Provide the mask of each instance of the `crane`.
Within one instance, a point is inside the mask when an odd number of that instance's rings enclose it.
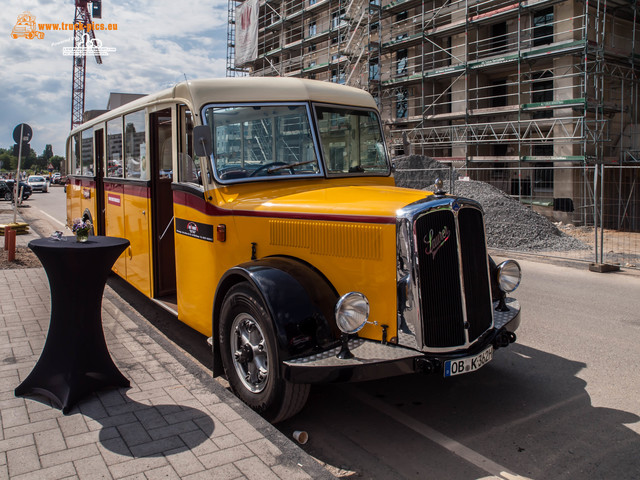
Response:
[[[86,27],[92,23],[88,5],[90,3],[94,3],[94,17],[100,18],[100,6],[101,0],[94,0],[93,2],[86,0],[75,0],[75,14],[74,25],[82,24],[82,28],[74,31],[74,44],[72,88],[71,121],[71,129],[83,123],[85,91],[86,67],[86,50],[81,47],[90,46],[86,44],[95,44],[95,34],[92,28]],[[95,59],[98,64],[102,64],[102,60],[99,52],[94,51]]]

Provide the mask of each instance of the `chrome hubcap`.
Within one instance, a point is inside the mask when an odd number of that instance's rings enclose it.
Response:
[[[233,364],[240,379],[246,388],[253,393],[258,393],[264,390],[268,377],[268,353],[265,340],[264,335],[259,325],[252,316],[246,313],[242,313],[234,319],[231,328],[230,344],[233,360]]]

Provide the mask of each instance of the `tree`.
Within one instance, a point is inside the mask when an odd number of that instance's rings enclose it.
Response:
[[[7,170],[15,170],[17,163],[17,158],[13,154],[12,149],[6,149],[0,148],[0,168]]]
[[[15,171],[17,168],[17,156],[13,154],[13,146],[8,148],[0,148],[0,161],[2,161],[2,165],[0,168],[10,171]],[[31,169],[38,157],[35,151],[31,148],[29,148],[28,152],[22,152],[21,165],[21,170],[26,170]]]
[[[46,144],[45,148],[43,152],[42,156],[44,160],[47,164],[49,163],[51,158],[54,156],[52,146],[51,144]]]
[[[38,158],[36,152],[30,147],[28,153],[22,152],[21,166],[21,170],[27,170],[32,168],[36,163]],[[17,159],[16,161],[16,168],[17,166]]]
[[[65,160],[64,157],[57,155],[53,155],[49,160],[49,161],[53,166],[55,171],[61,171],[61,165],[63,165]]]
[[[45,159],[43,155],[39,156],[37,156],[33,161],[33,162],[31,166],[33,168],[39,173],[46,170],[48,163]]]

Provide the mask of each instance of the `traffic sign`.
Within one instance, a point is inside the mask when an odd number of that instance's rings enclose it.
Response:
[[[13,133],[13,137],[14,141],[18,144],[22,141],[29,143],[32,138],[33,133],[31,127],[27,124],[20,124],[15,127]],[[20,137],[22,129],[22,140]]]

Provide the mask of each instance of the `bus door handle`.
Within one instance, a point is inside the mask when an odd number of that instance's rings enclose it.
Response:
[[[174,217],[172,215],[172,217],[161,235],[159,237],[160,242],[166,234],[169,228],[173,222],[174,221]]]
[[[131,246],[129,246],[127,252],[128,250],[129,258],[131,261],[132,259],[132,250]]]

